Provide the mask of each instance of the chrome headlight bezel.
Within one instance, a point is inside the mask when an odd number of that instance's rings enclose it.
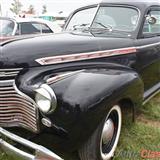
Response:
[[[39,88],[34,91],[36,91],[35,100],[36,103],[41,112],[43,112],[45,114],[50,114],[48,113],[54,112],[57,106],[57,100],[56,96],[54,92],[50,86],[46,84],[42,84]]]

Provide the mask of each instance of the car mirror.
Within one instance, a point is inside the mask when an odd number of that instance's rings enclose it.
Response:
[[[156,24],[157,20],[155,17],[151,16],[147,16],[147,22],[151,25],[152,25]]]

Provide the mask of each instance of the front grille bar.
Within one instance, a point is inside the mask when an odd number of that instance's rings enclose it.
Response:
[[[20,71],[21,70],[23,69],[21,68],[15,68],[11,69],[0,69],[0,78],[8,77],[12,77],[17,75]]]
[[[26,96],[17,89],[15,85],[15,81],[14,79],[21,69],[0,69],[0,126],[3,127],[15,127],[13,126],[19,127],[23,127],[28,129],[34,132],[38,132],[38,121],[37,119],[38,115],[38,111],[36,105],[33,100]],[[2,79],[1,80],[2,76],[4,78],[8,77],[12,77],[13,78]]]

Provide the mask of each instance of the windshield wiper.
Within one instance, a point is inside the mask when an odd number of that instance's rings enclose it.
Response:
[[[104,28],[94,27],[89,27],[84,29],[83,31],[88,31],[92,33],[92,32],[96,33],[96,31],[98,35],[98,33],[101,34],[104,32],[109,32],[109,33],[113,31],[113,27],[111,25],[107,24],[107,25],[100,22],[95,22],[97,21],[93,22],[94,23],[99,25]]]
[[[93,34],[107,34],[105,33],[110,34],[114,35],[113,34],[127,35],[129,38],[131,35],[131,33],[129,32],[116,29],[111,28],[113,29],[107,28],[95,28],[91,27],[87,29],[84,30],[87,31]]]
[[[113,29],[113,27],[111,25],[107,24],[107,25],[100,22],[93,22],[101,26],[103,27],[86,27],[86,26],[91,24],[89,23],[85,23],[87,24],[83,23],[85,24],[75,25],[73,26],[74,30],[80,29],[84,32],[90,32],[92,34],[106,34],[106,33],[111,35],[115,34],[118,35],[116,34],[123,35],[127,35],[127,37],[131,37],[131,33],[130,32],[117,29]]]
[[[103,27],[102,29],[106,29],[110,31],[114,30],[112,29],[114,28],[110,25],[109,24],[105,25],[100,22],[93,22]]]

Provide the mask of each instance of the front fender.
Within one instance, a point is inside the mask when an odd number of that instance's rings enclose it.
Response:
[[[58,105],[56,111],[46,116],[57,126],[58,126],[67,132],[67,138],[62,138],[60,134],[55,138],[52,131],[52,128],[43,128],[43,132],[52,140],[58,139],[58,141],[53,144],[54,148],[58,148],[60,150],[74,150],[77,148],[91,135],[98,125],[104,118],[107,114],[110,108],[111,107],[122,99],[127,98],[131,99],[136,106],[142,102],[143,94],[143,84],[140,78],[137,73],[127,68],[123,68],[118,69],[117,67],[99,67],[98,69],[93,66],[90,68],[85,68],[80,72],[61,80],[54,83],[50,84],[50,86],[54,91],[57,97]],[[29,95],[34,97],[33,88],[45,82],[47,74],[48,75],[52,73],[50,71],[46,71],[42,73],[36,74],[31,79],[31,74],[26,71],[17,78],[17,82],[21,80],[21,83],[19,83],[19,89]],[[28,74],[29,79],[27,81],[26,75]],[[52,136],[50,135],[52,132]]]
[[[49,116],[53,122],[57,121],[58,125],[62,125],[68,132],[69,130],[70,137],[73,141],[73,143],[78,142],[76,141],[78,138],[80,143],[84,141],[84,139],[90,136],[97,126],[107,114],[111,107],[117,103],[122,99],[126,98],[131,99],[134,104],[138,105],[142,102],[143,92],[143,84],[141,80],[138,75],[134,72],[129,71],[113,70],[99,69],[101,70],[87,70],[80,73],[69,78],[60,81],[52,85],[52,87],[55,92],[57,96],[58,102],[58,107],[56,112],[54,116],[51,115]]]

